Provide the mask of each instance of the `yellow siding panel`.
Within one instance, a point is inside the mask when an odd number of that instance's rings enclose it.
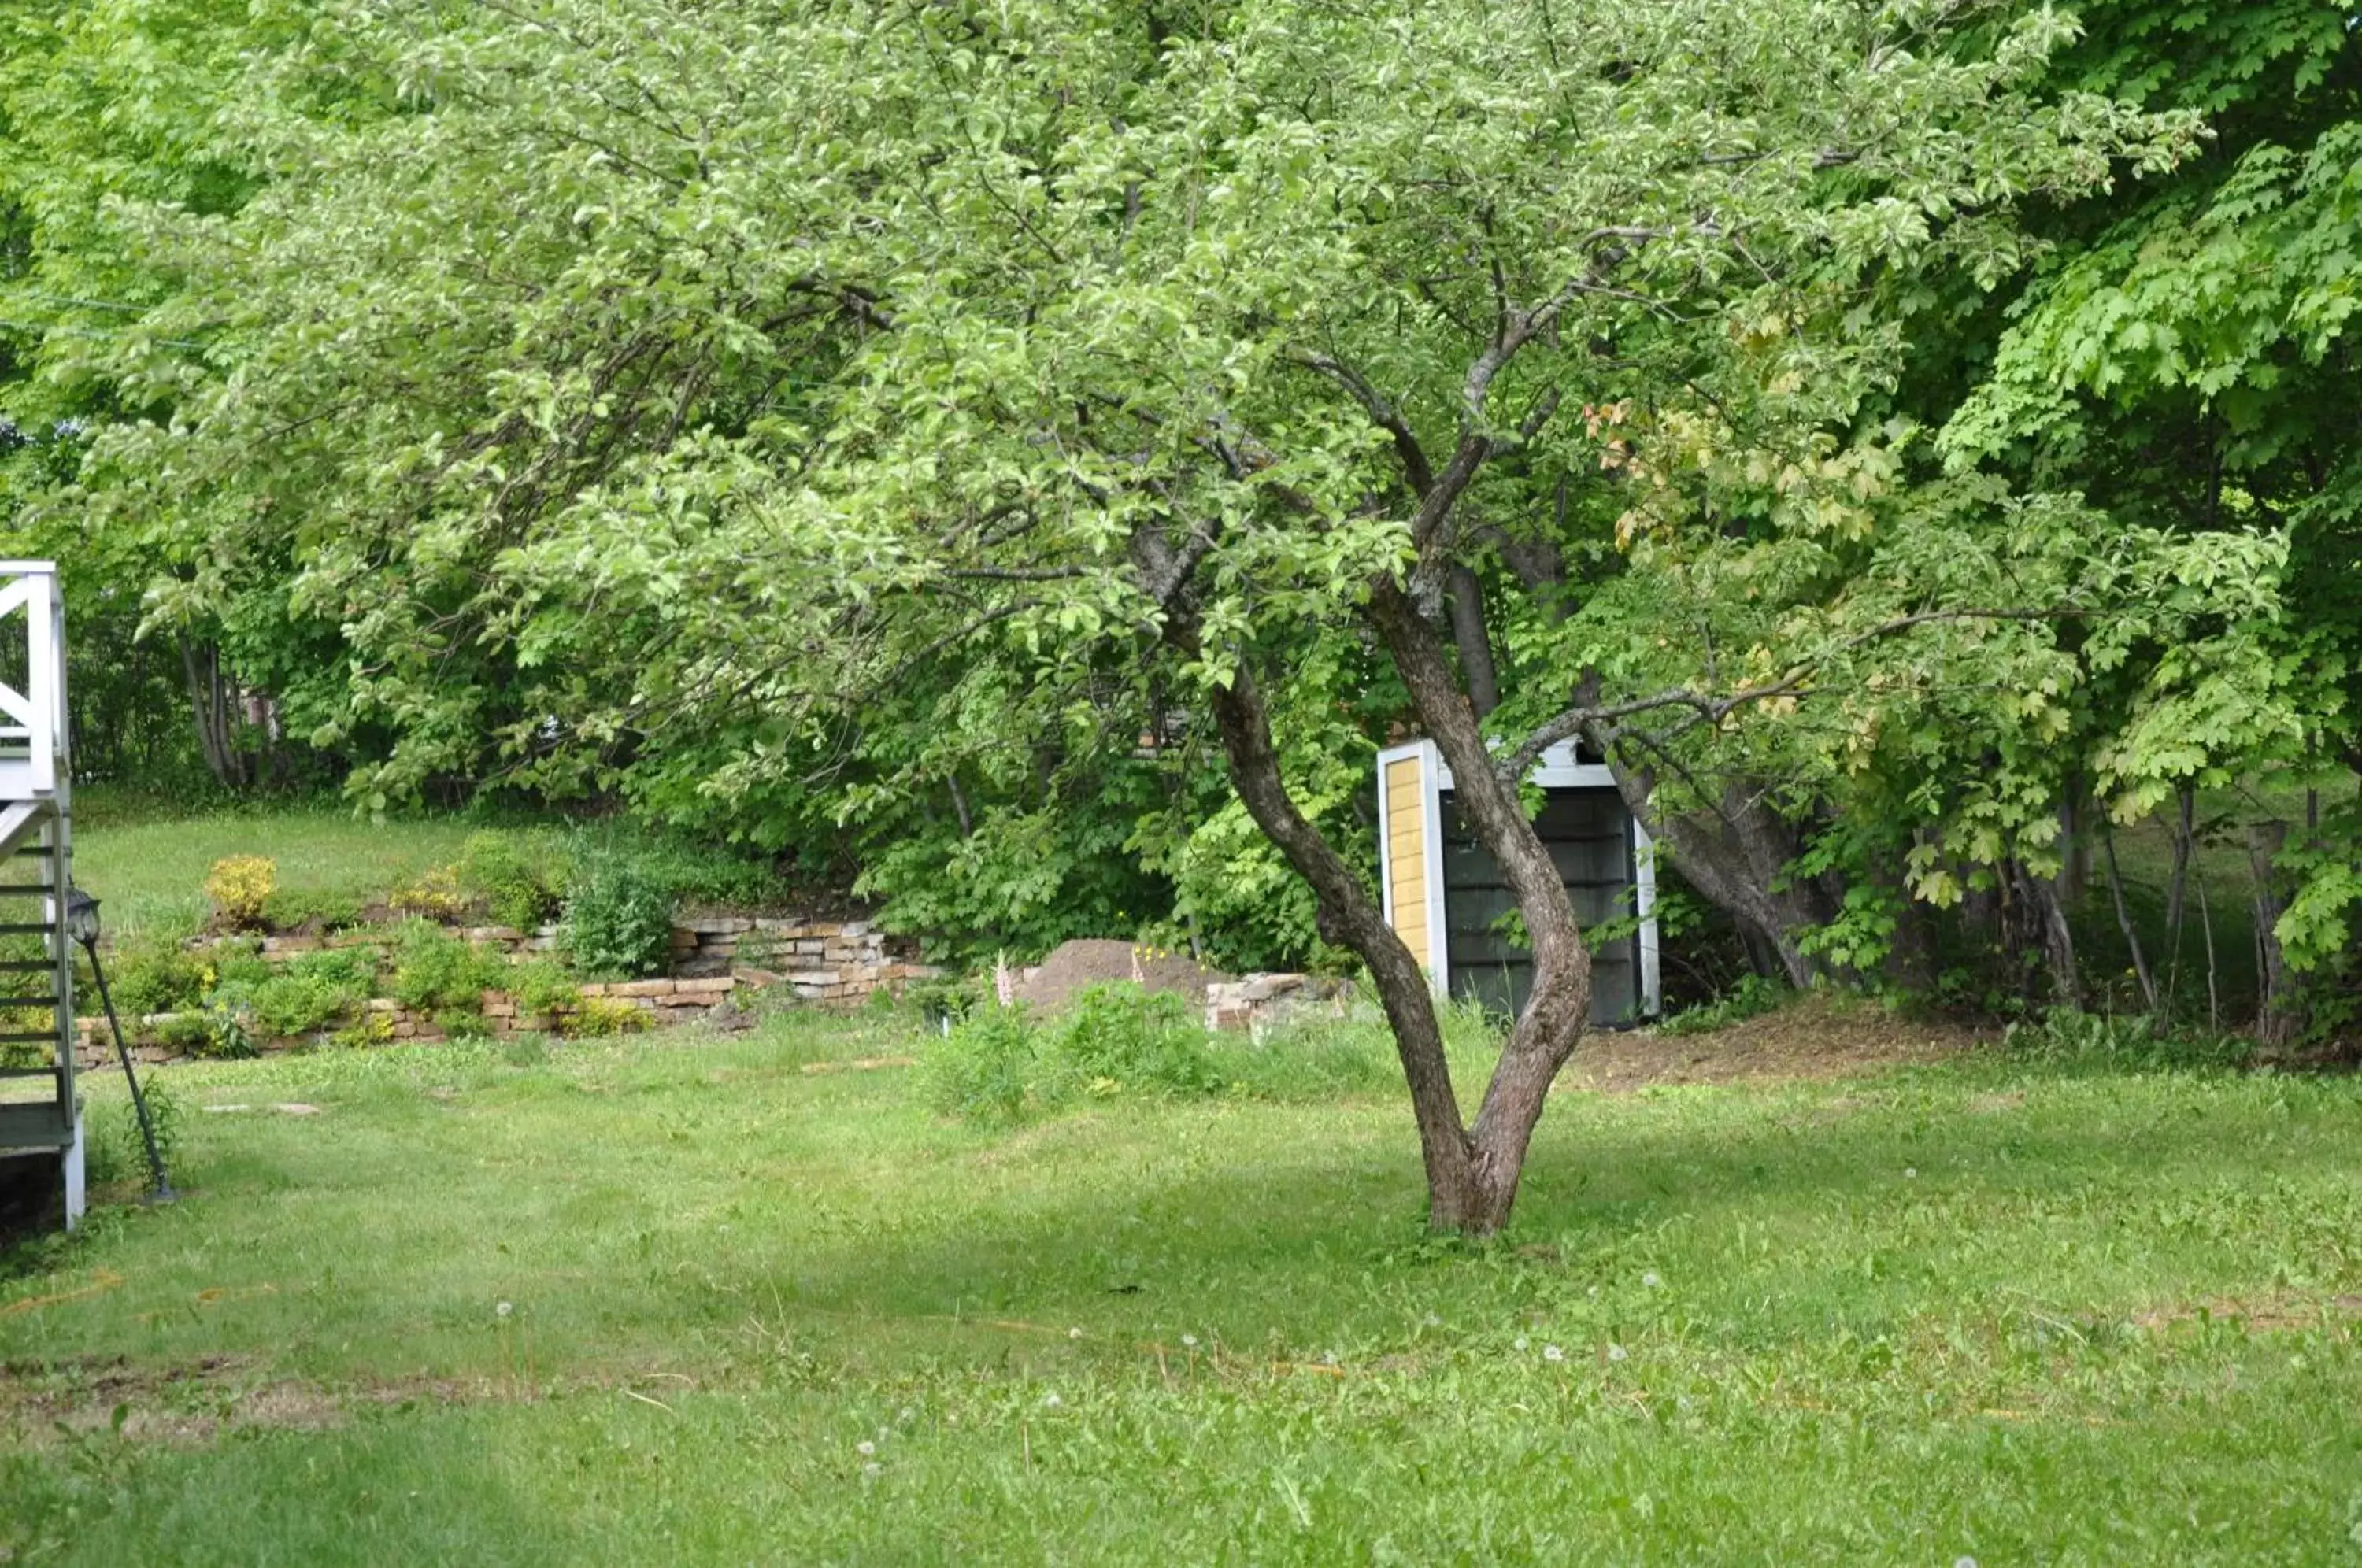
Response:
[[[1394,926],[1415,959],[1423,966],[1429,963],[1426,871],[1426,804],[1420,759],[1407,756],[1389,763],[1386,767],[1386,829]]]

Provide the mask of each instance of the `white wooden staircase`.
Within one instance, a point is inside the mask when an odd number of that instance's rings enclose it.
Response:
[[[72,949],[65,924],[67,890],[71,886],[70,771],[62,604],[53,563],[0,561],[0,1159],[15,1165],[29,1160],[53,1167],[71,1225],[82,1209],[82,1150],[75,1066]]]

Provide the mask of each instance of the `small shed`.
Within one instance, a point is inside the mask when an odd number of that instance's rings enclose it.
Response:
[[[1433,742],[1422,739],[1380,751],[1376,766],[1385,917],[1429,973],[1436,992],[1513,1013],[1522,1009],[1531,988],[1531,955],[1497,923],[1518,907],[1496,864],[1454,806],[1452,776]],[[1544,796],[1536,824],[1569,890],[1575,914],[1588,932],[1623,921],[1630,930],[1594,948],[1593,1025],[1628,1026],[1658,1014],[1661,1004],[1653,861],[1649,834],[1628,809],[1606,766],[1566,742],[1545,752],[1530,779]]]

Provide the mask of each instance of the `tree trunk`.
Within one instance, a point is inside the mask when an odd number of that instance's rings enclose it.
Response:
[[[1487,1207],[1478,1201],[1476,1170],[1451,1080],[1440,1021],[1427,977],[1353,871],[1294,803],[1285,786],[1263,701],[1252,672],[1241,666],[1228,687],[1217,687],[1211,702],[1231,781],[1249,813],[1315,892],[1318,927],[1324,939],[1351,948],[1367,966],[1386,1015],[1409,1089],[1429,1190],[1430,1226],[1440,1230],[1470,1229]],[[1195,654],[1195,635],[1177,621],[1169,635]]]
[[[1739,780],[1726,786],[1715,810],[1672,816],[1658,811],[1653,768],[1635,767],[1609,747],[1606,759],[1627,807],[1668,854],[1673,865],[1698,893],[1737,921],[1760,971],[1801,989],[1811,986],[1817,969],[1800,946],[1799,934],[1835,914],[1824,889],[1806,884],[1774,889],[1799,848],[1794,830],[1770,807],[1764,790]]]
[[[1533,956],[1533,981],[1528,1000],[1510,1030],[1469,1138],[1473,1164],[1470,1208],[1454,1219],[1454,1228],[1488,1235],[1506,1222],[1511,1210],[1532,1133],[1544,1110],[1551,1085],[1576,1047],[1587,1024],[1593,989],[1591,957],[1562,878],[1520,800],[1516,781],[1502,779],[1468,697],[1454,684],[1442,639],[1401,589],[1384,580],[1374,585],[1367,611],[1411,697],[1412,702],[1453,774],[1455,801],[1518,899]]]
[[[2177,813],[2173,841],[2173,858],[2168,891],[2166,916],[2166,976],[2164,992],[2169,1010],[2178,998],[2189,876],[2194,855],[2195,786],[2185,784],[2178,790]]]
[[[2019,861],[2012,857],[2002,864],[2002,925],[2004,952],[2020,956],[2025,977],[2024,991],[2028,1001],[2036,999],[2036,977],[2047,977],[2047,1000],[2058,1006],[2081,1008],[2084,998],[2071,933],[2056,880],[2036,877]]]
[[[250,781],[246,756],[236,746],[237,692],[222,668],[218,650],[214,645],[195,643],[184,636],[179,639],[183,668],[192,703],[193,716],[204,759],[216,779],[227,788],[242,789]]]
[[[2274,821],[2251,824],[2248,831],[2250,863],[2255,880],[2255,919],[2258,962],[2259,1004],[2257,1032],[2259,1041],[2268,1046],[2292,1043],[2302,1032],[2306,1021],[2294,1001],[2292,981],[2275,926],[2288,903],[2276,862],[2287,837],[2288,823]]]
[[[2147,1010],[2153,1017],[2160,1011],[2159,994],[2136,927],[2130,916],[2125,897],[2121,872],[2111,826],[2103,819],[2102,830],[2110,889],[2114,911],[2122,933],[2126,941],[2134,969]]]
[[[1471,568],[1457,564],[1449,571],[1446,608],[1470,703],[1480,721],[1498,707],[1500,701],[1499,684],[1492,653],[1481,583]]]

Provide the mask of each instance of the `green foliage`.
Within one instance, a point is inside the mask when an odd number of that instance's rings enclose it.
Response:
[[[1674,1011],[1657,1025],[1656,1033],[1669,1037],[1707,1033],[1729,1024],[1772,1011],[1794,995],[1780,983],[1759,975],[1749,974],[1742,976],[1727,992],[1712,1001]]]
[[[389,1045],[394,1041],[394,1022],[391,1013],[365,1011],[348,1026],[334,1032],[329,1039],[330,1045],[337,1049],[351,1050]]]
[[[944,1035],[927,1042],[921,1056],[921,1079],[927,1105],[937,1113],[986,1122],[1012,1122],[1023,1114],[1033,1093],[1043,1046],[1043,1032],[1025,1006],[978,1006]]]
[[[223,1054],[237,1055],[236,1050],[215,1053],[216,1043],[235,1045],[237,1042],[225,1031],[218,1042],[215,1033],[218,1021],[204,1010],[188,1010],[164,1016],[153,1029],[157,1044],[176,1052],[199,1055]]]
[[[2004,1033],[2004,1049],[2047,1066],[2088,1072],[2155,1071],[2227,1071],[2242,1066],[2253,1052],[2249,1043],[2235,1037],[2163,1029],[2147,1016],[2115,1016],[2057,1008],[2036,1021],[2013,1023]]]
[[[133,1104],[127,1096],[96,1100],[91,1108],[87,1128],[86,1157],[88,1180],[96,1187],[121,1182],[148,1183],[151,1178],[145,1141]],[[140,1084],[158,1150],[169,1173],[177,1176],[188,1115],[181,1100],[160,1074],[144,1074]]]
[[[119,1011],[133,1025],[143,1015],[177,1011],[197,1005],[208,985],[206,956],[187,947],[177,936],[157,933],[131,938],[115,945],[103,957],[110,990]]]
[[[576,1003],[580,997],[578,982],[563,965],[544,956],[521,965],[510,966],[502,985],[514,1001],[521,1014],[535,1017],[546,1017]]]
[[[266,905],[265,917],[268,927],[280,932],[312,927],[324,933],[348,930],[360,923],[366,904],[359,894],[332,889],[294,889],[281,888],[271,895]]]
[[[650,1027],[650,1013],[624,999],[591,996],[579,999],[560,1019],[560,1032],[568,1038],[598,1039],[640,1032]]]
[[[226,973],[206,998],[206,1007],[233,1010],[248,1032],[267,1038],[287,1038],[312,1033],[355,1012],[370,996],[376,971],[376,953],[365,948],[304,954],[274,965],[266,965],[264,975]]]
[[[568,888],[558,940],[570,966],[579,974],[594,978],[635,977],[662,974],[670,965],[673,894],[638,859],[613,856],[595,859],[579,867]]]
[[[1043,1098],[1053,1099],[1076,1091],[1102,1096],[1126,1090],[1156,1094],[1202,1095],[1220,1089],[1223,1081],[1209,1047],[1208,1036],[1184,998],[1166,992],[1150,992],[1129,981],[1083,987],[1047,1032]]]
[[[551,848],[545,841],[524,841],[513,834],[480,833],[469,835],[455,869],[460,886],[482,903],[495,922],[527,933],[557,914],[566,877],[563,865],[553,865]]]
[[[392,950],[393,971],[389,988],[391,996],[411,1009],[440,1014],[480,1009],[482,991],[499,988],[505,982],[509,967],[497,951],[478,947],[430,921],[411,920],[396,929]]]

